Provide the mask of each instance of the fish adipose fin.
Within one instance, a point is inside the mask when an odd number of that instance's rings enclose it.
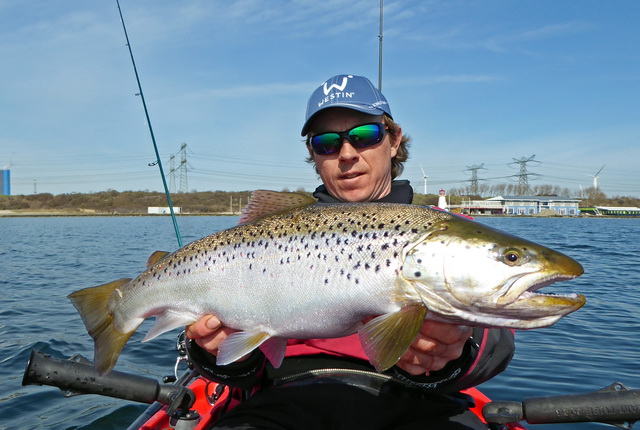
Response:
[[[399,311],[382,315],[370,321],[359,330],[358,335],[362,346],[365,353],[378,372],[385,371],[394,365],[408,349],[420,330],[426,314],[426,307],[421,303],[410,303],[402,307]]]
[[[281,192],[266,190],[255,190],[252,194],[238,222],[239,225],[248,223],[269,215],[316,203],[316,199],[306,194],[290,192]]]
[[[100,375],[106,374],[115,366],[117,359],[126,343],[136,330],[125,333],[118,332],[113,324],[113,318],[108,309],[109,299],[115,289],[128,283],[132,279],[121,279],[110,283],[77,291],[68,296],[80,314],[88,332],[94,340],[94,359],[95,365]]]
[[[218,365],[226,365],[236,361],[250,353],[261,345],[270,338],[269,334],[262,332],[257,333],[253,332],[237,332],[231,334],[221,342],[218,352],[216,363]]]
[[[195,315],[190,313],[179,313],[168,310],[156,315],[156,321],[154,325],[145,336],[142,342],[147,342],[166,332],[167,332],[176,328],[187,326],[194,322],[199,318]]]
[[[148,259],[146,265],[147,269],[151,267],[170,254],[170,252],[164,251],[155,251]]]

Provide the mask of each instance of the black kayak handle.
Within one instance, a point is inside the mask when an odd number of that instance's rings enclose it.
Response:
[[[188,388],[181,386],[169,384],[160,384],[156,379],[116,371],[100,376],[94,366],[83,357],[77,354],[67,360],[58,358],[34,349],[31,352],[23,378],[22,385],[47,385],[60,388],[66,397],[77,394],[95,394],[150,404],[157,402],[169,405],[169,415],[176,411],[187,413],[196,401],[195,394]]]
[[[483,408],[483,415],[488,422],[502,424],[524,421],[531,424],[571,423],[584,422],[599,422],[618,426],[630,429],[634,422],[640,420],[640,390],[630,390],[621,383],[617,382],[609,386],[595,392],[569,395],[525,398],[522,402],[495,401],[488,404]]]

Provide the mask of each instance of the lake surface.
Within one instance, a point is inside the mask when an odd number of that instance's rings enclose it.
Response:
[[[64,398],[59,390],[51,387],[21,386],[22,377],[30,351],[35,348],[65,359],[76,353],[92,358],[94,346],[75,309],[65,296],[76,290],[135,275],[143,270],[149,255],[156,250],[173,250],[178,247],[169,217],[56,217],[50,218],[0,218],[0,283],[2,294],[0,312],[0,429],[125,429],[147,406],[93,395]],[[503,218],[478,218],[479,221],[564,252],[582,263],[586,272],[581,278],[549,287],[548,291],[580,292],[588,296],[585,307],[549,328],[517,332],[517,353],[507,371],[479,387],[493,399],[521,401],[525,397],[579,393],[598,390],[618,380],[633,389],[640,389],[640,321],[640,219]],[[118,362],[117,370],[158,378],[172,373],[176,355],[174,350],[177,331],[165,334],[147,344],[139,343],[152,322],[148,320],[127,345]],[[184,244],[236,223],[237,217],[179,217]],[[532,425],[540,429],[596,429],[613,427],[597,424]]]

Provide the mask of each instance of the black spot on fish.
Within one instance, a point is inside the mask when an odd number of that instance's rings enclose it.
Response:
[[[421,272],[417,271],[415,273],[414,271],[414,275],[415,277],[419,277],[421,276]]]

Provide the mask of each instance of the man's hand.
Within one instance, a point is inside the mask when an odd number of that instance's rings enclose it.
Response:
[[[411,345],[409,349],[396,364],[396,365],[410,374],[417,375],[429,374],[429,372],[443,369],[447,363],[460,357],[466,342],[472,334],[472,327],[432,321],[425,321],[422,326],[418,335]]]
[[[413,375],[429,374],[429,372],[440,370],[445,367],[447,363],[460,357],[467,339],[472,335],[472,329],[466,326],[430,321],[425,321],[421,328],[420,332],[407,351],[396,364],[400,368]],[[216,355],[220,344],[227,336],[237,331],[223,326],[218,318],[214,315],[206,315],[186,328],[187,337],[194,340],[200,347],[211,354]]]
[[[237,331],[230,328],[222,326],[220,320],[214,315],[205,315],[197,321],[186,328],[186,335],[189,339],[193,339],[198,345],[206,351],[216,356],[221,342],[232,333]]]

